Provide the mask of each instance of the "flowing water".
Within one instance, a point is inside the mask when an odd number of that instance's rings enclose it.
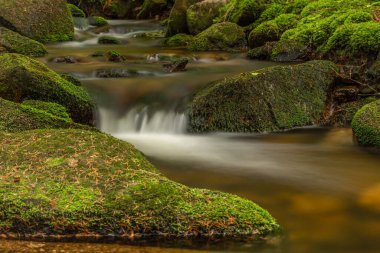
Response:
[[[77,28],[77,41],[48,46],[49,56],[41,60],[60,73],[70,73],[78,77],[98,103],[98,125],[101,130],[132,143],[146,155],[169,178],[190,186],[220,190],[233,193],[252,200],[264,207],[278,220],[285,230],[285,237],[271,239],[264,245],[258,245],[247,242],[229,242],[186,244],[186,250],[174,245],[170,248],[158,245],[129,246],[120,244],[48,243],[1,241],[0,252],[131,252],[144,253],[167,252],[177,253],[218,252],[252,252],[267,253],[272,252],[307,253],[380,253],[380,156],[358,147],[353,143],[351,129],[303,128],[281,133],[265,134],[234,134],[218,133],[202,135],[191,135],[186,133],[187,119],[184,113],[187,95],[208,82],[242,72],[274,65],[268,62],[248,61],[241,55],[233,55],[220,52],[208,53],[196,53],[160,46],[161,39],[138,36],[144,31],[160,31],[160,26],[151,21],[112,21],[109,33],[123,40],[127,44],[108,46],[95,44],[99,36],[83,20],[78,23],[81,28]],[[188,65],[186,73],[164,74],[161,61],[177,55],[190,57],[193,61]],[[126,56],[127,61],[123,63],[111,63],[101,58],[90,57],[93,52],[115,50]],[[124,78],[98,78],[96,73],[110,69],[129,71],[135,74]],[[59,56],[72,56],[78,59],[78,64],[53,64],[52,59]]]

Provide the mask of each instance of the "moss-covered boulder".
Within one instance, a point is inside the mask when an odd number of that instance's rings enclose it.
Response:
[[[359,110],[355,115],[352,122],[352,126],[354,134],[359,144],[365,146],[369,146],[373,147],[380,148],[380,99],[366,105]]]
[[[168,20],[166,36],[169,37],[179,33],[188,33],[187,16],[187,9],[192,5],[198,2],[203,1],[201,0],[176,0],[173,7],[170,12],[170,14]]]
[[[82,10],[78,7],[72,4],[68,4],[68,7],[72,16],[75,17],[85,18],[86,16],[86,15],[83,10]]]
[[[228,4],[221,8],[220,13],[219,21],[228,22],[232,22],[242,26],[246,26],[252,23],[260,17],[261,13],[265,10],[266,6],[264,0],[230,0]]]
[[[219,9],[227,3],[227,0],[204,0],[204,1],[191,5],[187,10],[186,16],[187,18],[187,24],[189,33],[195,35],[201,32],[206,29],[212,25],[214,20],[219,14]]]
[[[125,239],[152,238],[167,237],[178,238],[223,237],[252,236],[256,238],[278,231],[279,227],[269,213],[252,202],[230,194],[200,189],[192,189],[169,180],[160,174],[132,145],[104,134],[79,130],[39,130],[14,134],[0,133],[0,168],[0,234],[14,233],[21,237],[28,235],[43,235],[46,239],[53,236],[82,234],[106,236],[111,235]]]
[[[138,20],[139,19],[143,19],[152,18],[156,16],[157,15],[162,15],[165,10],[167,9],[168,5],[168,1],[166,0],[144,0],[143,4],[140,11],[137,15]]]
[[[293,28],[297,25],[298,20],[298,16],[294,14],[283,14],[272,20],[261,23],[260,25],[250,32],[248,40],[250,48],[253,48],[263,46],[266,42],[277,41],[280,39],[282,34],[287,30]]]
[[[49,103],[37,101],[20,104],[5,100],[0,98],[0,131],[11,132],[16,132],[35,129],[60,128],[73,128],[90,129],[90,127],[74,123],[68,115],[64,113],[66,111],[60,105],[53,103]]]
[[[0,27],[0,46],[4,47],[9,52],[17,53],[33,57],[39,57],[44,56],[47,52],[45,48],[42,44],[38,42],[21,35],[6,28],[2,27]]]
[[[59,41],[63,41],[72,39],[74,34],[74,29],[71,14],[67,5],[66,0],[41,0],[37,1],[33,0],[0,0],[0,25],[4,26],[21,34],[41,42]]]
[[[48,68],[43,64],[37,61],[22,55],[5,53],[0,55],[0,97],[16,102],[21,102],[25,100],[40,100],[48,102],[55,102],[65,106],[68,110],[72,119],[76,122],[86,124],[93,124],[93,104],[90,97],[84,89],[73,84],[66,80],[56,73]]]
[[[200,33],[190,42],[189,49],[195,51],[212,51],[216,50],[233,51],[238,51],[244,48],[247,44],[245,34],[243,28],[234,23],[225,22],[223,23],[218,23],[213,25],[204,31]]]
[[[107,26],[109,24],[107,20],[103,17],[99,16],[92,16],[88,18],[88,19],[90,25],[99,27],[103,26]]]
[[[312,61],[304,64],[289,66],[277,66],[242,74],[209,84],[195,94],[189,107],[189,126],[191,132],[206,132],[215,131],[238,132],[261,132],[272,131],[310,125],[317,123],[323,118],[329,90],[335,81],[336,67],[331,61]]]

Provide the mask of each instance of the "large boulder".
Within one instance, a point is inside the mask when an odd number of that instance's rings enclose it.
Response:
[[[194,4],[189,7],[187,11],[187,22],[189,33],[195,35],[201,32],[206,29],[212,25],[214,20],[219,14],[219,9],[226,4],[229,0],[204,0],[204,1]]]
[[[190,132],[208,132],[215,131],[238,132],[263,132],[287,129],[315,124],[324,117],[325,105],[328,98],[328,91],[334,83],[336,74],[336,66],[331,61],[313,61],[298,65],[269,67],[261,70],[245,73],[212,83],[208,85],[195,94],[189,107],[190,127]]]
[[[84,124],[93,124],[93,104],[87,92],[81,87],[79,87],[66,80],[56,73],[48,68],[43,64],[37,61],[22,55],[5,53],[0,55],[0,97],[16,102],[21,102],[28,99],[47,101],[59,103],[67,108],[72,119],[76,122]]]
[[[29,101],[26,103],[20,104],[5,100],[0,98],[0,131],[11,132],[16,132],[35,129],[60,128],[73,128],[90,129],[90,127],[74,123],[67,115],[63,107],[57,104],[37,101]]]
[[[154,18],[157,15],[162,15],[164,11],[168,8],[168,4],[169,4],[167,0],[144,0],[143,4],[140,11],[137,15],[137,18],[140,19]]]
[[[258,238],[277,231],[279,226],[269,213],[252,202],[233,195],[209,190],[193,189],[169,180],[162,175],[130,144],[101,133],[70,129],[72,130],[48,130],[30,131],[13,134],[0,132],[0,179],[0,234],[15,235],[22,238],[32,238],[40,236],[44,238],[71,238],[81,239],[80,235],[100,239],[112,237],[122,239],[156,239],[167,237],[178,239],[185,238],[235,237],[244,236]]]
[[[353,119],[352,124],[353,131],[357,141],[360,145],[373,147],[380,148],[380,99],[366,105],[359,110],[355,115]]]
[[[74,32],[72,17],[65,0],[37,0],[39,1],[31,0],[0,0],[0,25],[17,32],[25,36],[41,42],[60,41],[69,40],[73,38]]]
[[[172,36],[179,33],[188,33],[187,16],[187,9],[192,5],[198,2],[203,1],[201,0],[176,0],[172,9],[171,10],[168,20],[168,25],[166,35],[168,37]]]
[[[246,47],[247,43],[245,34],[243,28],[234,23],[225,22],[223,23],[218,23],[213,25],[196,36],[194,38],[189,45],[189,49],[195,51],[216,51],[220,50],[227,51],[238,51]]]
[[[44,56],[47,52],[45,48],[42,44],[38,42],[21,35],[6,28],[2,27],[0,27],[0,46],[6,48],[8,52],[17,53],[33,57],[39,57]]]

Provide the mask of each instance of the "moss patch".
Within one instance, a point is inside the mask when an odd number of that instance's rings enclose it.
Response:
[[[82,10],[76,6],[72,4],[68,4],[68,7],[72,16],[74,17],[78,17],[85,18],[86,16],[86,15],[83,10]]]
[[[193,38],[193,36],[192,35],[184,34],[180,33],[182,34],[177,34],[171,37],[166,39],[165,42],[166,45],[171,46],[177,47],[184,46],[188,46],[191,42]]]
[[[92,124],[93,120],[93,104],[87,92],[81,87],[76,86],[45,66],[41,63],[28,57],[17,54],[2,54],[0,57],[0,97],[11,101],[20,102],[24,100],[40,100],[48,102],[55,102],[65,106],[68,110],[72,119],[76,122],[84,124]]]
[[[219,81],[210,84],[196,93],[189,107],[190,127],[190,132],[207,132],[214,131],[237,132],[260,132],[273,131],[314,124],[323,118],[328,91],[334,83],[336,72],[336,68],[333,63],[326,61],[312,61],[307,63],[293,66],[281,66],[268,68],[253,72],[246,73]]]
[[[14,232],[22,236],[26,234],[63,235],[82,233],[106,235],[113,234],[127,239],[131,236],[164,237],[172,236],[177,238],[190,237],[196,238],[214,236],[218,237],[253,236],[257,238],[278,231],[279,227],[270,214],[252,202],[233,195],[201,189],[192,189],[166,179],[136,150],[129,144],[104,134],[78,130],[40,130],[13,134],[0,133],[0,168],[0,220],[0,233]]]
[[[69,115],[63,113],[61,106],[53,103],[45,104],[40,104],[43,102],[31,102],[20,104],[5,100],[0,98],[0,131],[15,132],[35,129],[58,128],[74,128],[91,129],[90,127],[74,123],[68,116]],[[47,104],[50,108],[46,108]]]
[[[355,115],[352,122],[352,126],[355,137],[356,135],[357,140],[360,145],[369,146],[373,147],[380,148],[380,100],[376,101],[368,104],[361,108]]]
[[[211,51],[213,50],[236,51],[240,50],[245,47],[247,43],[246,41],[245,34],[242,28],[234,23],[225,22],[223,23],[218,23],[213,25],[204,31],[199,34],[190,42],[189,49],[195,51]]]
[[[44,56],[47,52],[45,48],[42,44],[38,42],[23,36],[6,28],[2,27],[0,27],[0,46],[4,47],[8,52],[17,53],[33,57],[40,57]]]

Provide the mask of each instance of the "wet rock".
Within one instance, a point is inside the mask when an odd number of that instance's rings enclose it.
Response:
[[[138,75],[138,72],[134,70],[118,69],[98,69],[100,70],[96,70],[96,77],[101,78],[124,78],[136,76]]]
[[[271,59],[272,51],[276,44],[276,42],[268,42],[263,46],[251,49],[247,54],[247,58],[251,59],[262,60],[269,60]]]
[[[62,63],[73,64],[78,62],[79,61],[75,58],[71,56],[64,56],[62,57],[58,57],[53,59],[52,62],[57,63]]]
[[[340,87],[336,87],[333,92],[333,100],[339,103],[354,101],[358,99],[359,89],[359,87],[357,86],[344,86]]]
[[[301,44],[299,44],[295,42],[290,42],[286,41],[284,42],[280,41],[276,43],[276,45],[273,50],[272,56],[272,60],[279,62],[290,62],[303,60],[307,60],[307,57],[308,51],[307,47]]]
[[[120,39],[110,36],[103,36],[98,39],[98,44],[122,44],[122,41]]]
[[[185,58],[183,58],[181,59],[175,60],[169,63],[165,64],[163,64],[163,71],[169,73],[184,71],[185,71],[186,67],[189,62],[189,59]]]
[[[105,55],[105,56],[107,60],[107,61],[114,62],[122,62],[126,60],[126,57],[120,54],[119,52],[115,51],[108,51]]]
[[[361,194],[359,198],[358,203],[362,206],[375,212],[380,213],[380,184],[377,184],[372,186],[367,189],[362,193]]]

